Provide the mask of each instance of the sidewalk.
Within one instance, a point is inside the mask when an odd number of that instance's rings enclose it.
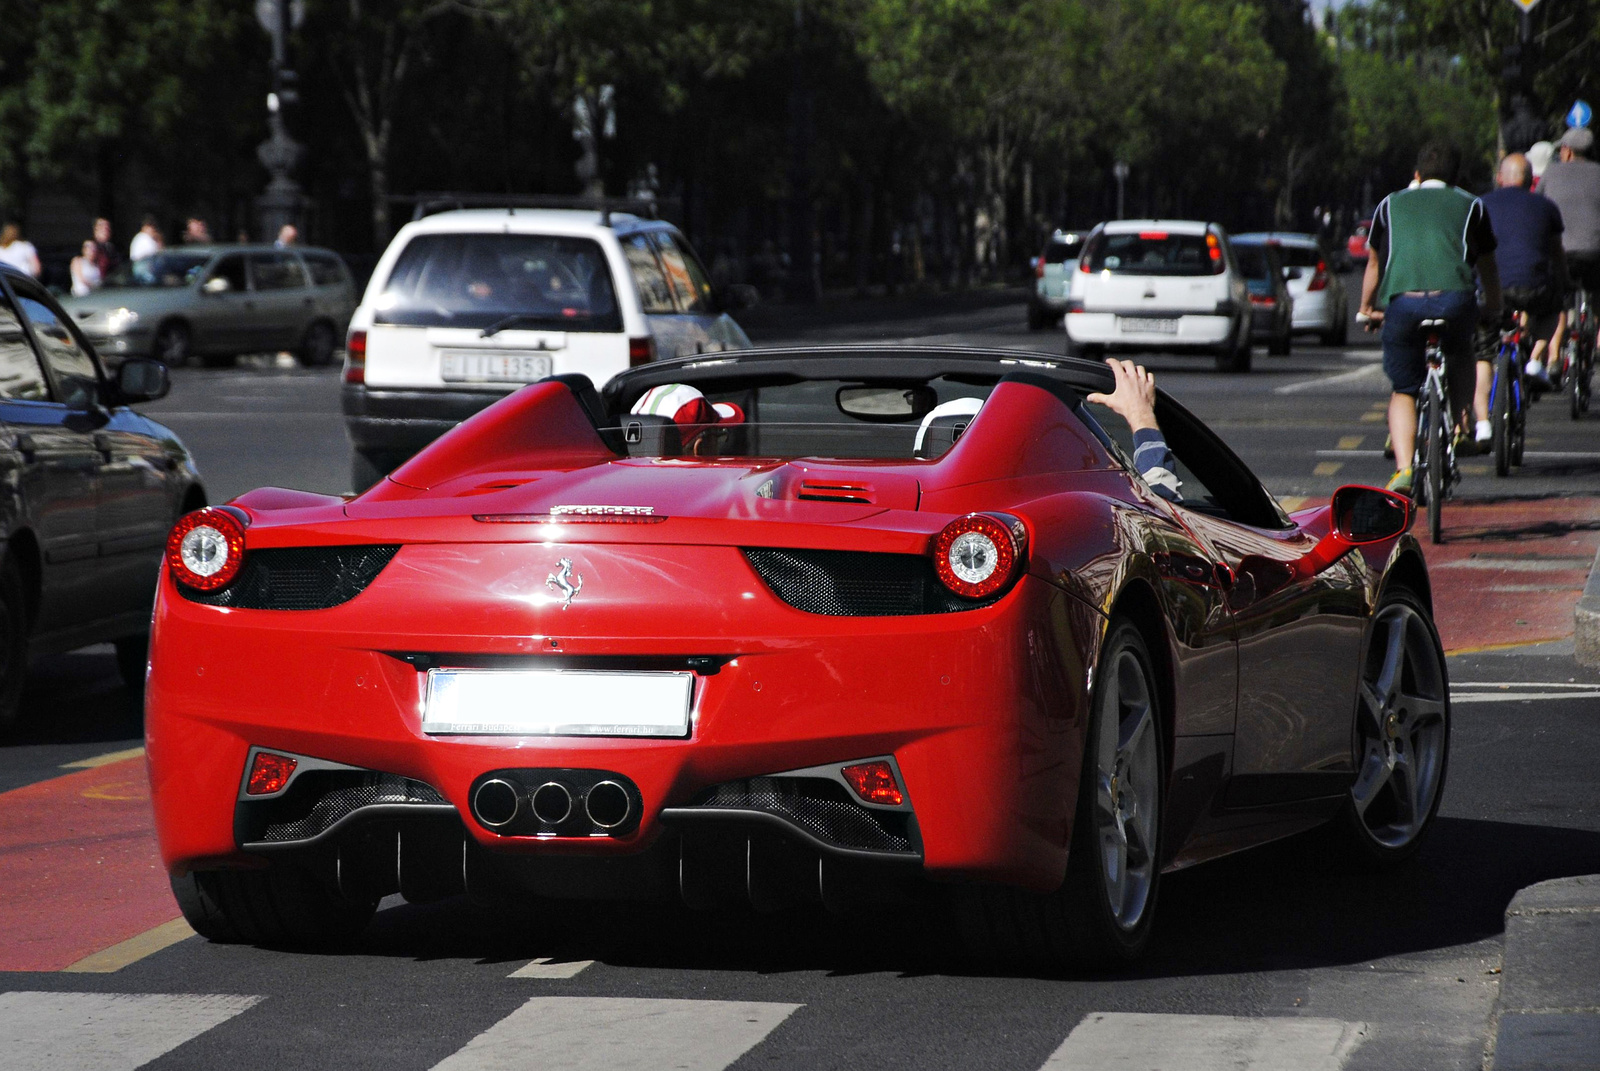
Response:
[[[1501,985],[1491,1066],[1494,1071],[1591,1071],[1600,1065],[1600,875],[1561,878],[1531,886],[1516,894],[1506,912],[1504,971]]]

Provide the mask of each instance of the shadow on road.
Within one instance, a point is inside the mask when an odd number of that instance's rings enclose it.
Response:
[[[1170,977],[1247,973],[1357,963],[1416,951],[1464,945],[1502,932],[1504,908],[1518,888],[1553,877],[1600,872],[1600,832],[1440,817],[1423,854],[1392,874],[1354,873],[1339,864],[1321,834],[1313,834],[1168,876],[1164,884],[1156,939],[1146,959],[1124,977]],[[459,898],[430,905],[402,905],[382,912],[361,942],[361,953],[424,960],[467,957],[506,963],[538,956],[601,961],[618,966],[724,971],[939,974],[968,972],[953,925],[936,894],[925,903],[902,909],[833,918],[816,909],[761,917],[744,911],[705,915],[658,905],[585,905],[543,901],[523,909],[490,908]]]
[[[122,683],[111,645],[101,645],[38,660],[32,665],[23,692],[16,724],[3,740],[5,746],[56,744],[79,744],[135,741],[142,736],[142,696]]]

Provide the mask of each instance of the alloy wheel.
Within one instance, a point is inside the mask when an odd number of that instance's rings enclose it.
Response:
[[[1116,925],[1125,931],[1134,929],[1145,915],[1156,867],[1160,774],[1159,741],[1150,683],[1141,660],[1132,649],[1122,649],[1111,666],[1097,731],[1096,756],[1095,821],[1107,902]]]
[[[1355,728],[1358,760],[1357,778],[1350,791],[1355,813],[1367,835],[1377,844],[1391,850],[1404,849],[1416,840],[1431,818],[1442,783],[1448,730],[1447,682],[1433,634],[1422,614],[1405,602],[1387,605],[1376,617],[1362,671]]]

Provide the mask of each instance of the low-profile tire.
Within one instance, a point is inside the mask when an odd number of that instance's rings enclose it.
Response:
[[[181,321],[170,320],[160,325],[152,341],[152,356],[171,367],[179,367],[186,363],[191,354],[192,338],[189,327]]]
[[[15,725],[28,666],[28,619],[24,585],[21,572],[15,560],[8,553],[0,563],[0,734]]]
[[[1127,963],[1139,957],[1150,940],[1160,878],[1161,824],[1165,777],[1160,696],[1148,651],[1139,630],[1125,619],[1111,625],[1098,668],[1066,874],[1060,889],[1047,895],[993,885],[957,887],[954,904],[960,930],[972,954],[986,963],[1104,968]]]
[[[1289,356],[1292,351],[1292,342],[1290,333],[1286,333],[1280,337],[1270,340],[1268,346],[1268,353],[1272,356]]]
[[[1246,373],[1250,371],[1253,357],[1252,345],[1247,335],[1244,340],[1218,351],[1215,360],[1216,370],[1225,373]]]
[[[119,673],[125,685],[131,690],[142,691],[144,687],[148,662],[149,637],[148,633],[142,633],[135,636],[121,638],[115,641],[115,653]]]
[[[1330,330],[1322,332],[1320,338],[1324,345],[1341,347],[1347,344],[1349,327],[1347,310],[1341,309],[1337,326]]]
[[[308,367],[322,367],[331,363],[338,346],[338,341],[332,324],[324,320],[319,320],[312,323],[307,329],[298,354],[302,364]]]
[[[1352,738],[1357,773],[1336,826],[1343,842],[1361,866],[1383,868],[1402,863],[1417,851],[1438,810],[1447,773],[1451,716],[1446,663],[1436,628],[1426,607],[1410,590],[1396,587],[1384,594],[1373,617],[1361,666]]]
[[[292,866],[282,865],[263,870],[196,871],[170,880],[173,893],[186,921],[202,936],[216,943],[246,943],[272,947],[317,949],[338,947],[350,942],[367,926],[376,910],[377,899],[350,901],[308,872]]]

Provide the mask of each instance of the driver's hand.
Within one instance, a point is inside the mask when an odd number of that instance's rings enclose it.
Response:
[[[1112,394],[1090,393],[1085,397],[1088,402],[1104,405],[1125,419],[1133,431],[1159,428],[1154,413],[1155,389],[1154,375],[1131,361],[1108,358],[1105,363],[1112,369],[1117,383]]]

